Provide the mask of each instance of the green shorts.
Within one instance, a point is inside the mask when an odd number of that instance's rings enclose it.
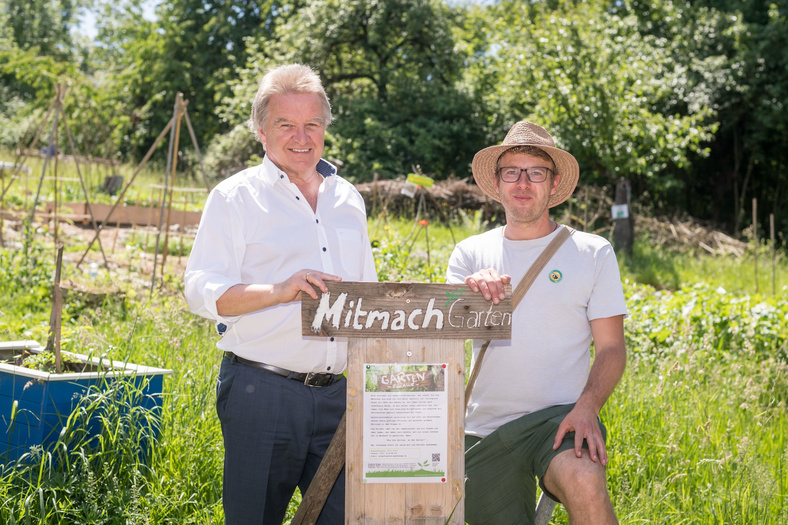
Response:
[[[540,478],[540,487],[546,492],[541,480],[553,458],[562,451],[574,449],[574,433],[567,433],[558,451],[552,448],[559,425],[575,404],[551,407],[523,416],[500,427],[487,437],[465,436],[466,483],[465,488],[465,520],[470,525],[529,525],[534,523],[536,500],[536,478]],[[600,420],[600,428],[605,439],[606,429]],[[558,500],[548,492],[548,496]],[[582,447],[587,448],[585,440]]]

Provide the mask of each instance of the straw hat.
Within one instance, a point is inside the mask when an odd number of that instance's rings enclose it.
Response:
[[[579,167],[577,161],[570,153],[555,147],[553,139],[545,129],[533,123],[521,120],[512,127],[501,145],[488,147],[480,151],[473,157],[472,170],[475,181],[485,194],[494,200],[500,202],[495,182],[498,159],[508,150],[516,146],[526,145],[536,147],[547,153],[553,159],[556,173],[560,175],[559,183],[554,194],[549,198],[548,207],[554,207],[568,199],[574,191],[579,177]]]

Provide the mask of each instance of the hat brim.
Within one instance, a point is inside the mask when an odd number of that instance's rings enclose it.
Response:
[[[549,198],[548,207],[554,207],[564,202],[571,196],[575,189],[579,178],[579,166],[575,158],[569,153],[558,148],[540,145],[527,144],[545,151],[551,157],[555,165],[555,170],[559,177],[559,182],[554,194]],[[508,144],[488,147],[478,152],[474,157],[472,163],[472,173],[477,184],[486,195],[495,201],[501,202],[496,185],[496,172],[498,159],[507,150],[520,146],[522,144]]]

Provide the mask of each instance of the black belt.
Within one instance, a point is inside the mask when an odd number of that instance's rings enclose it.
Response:
[[[312,372],[304,373],[296,372],[271,365],[246,359],[238,356],[231,352],[225,352],[224,357],[232,361],[236,361],[241,364],[256,368],[290,379],[300,382],[307,386],[314,387],[321,387],[328,386],[338,381],[339,377],[337,374],[327,373],[316,373]]]

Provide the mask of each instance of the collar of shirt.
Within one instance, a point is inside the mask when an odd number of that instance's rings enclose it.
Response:
[[[287,174],[278,168],[270,159],[267,154],[266,154],[261,165],[261,172],[264,179],[272,185],[279,181],[289,180]],[[321,158],[316,167],[316,171],[325,179],[332,177],[337,174],[337,169],[333,164]]]

